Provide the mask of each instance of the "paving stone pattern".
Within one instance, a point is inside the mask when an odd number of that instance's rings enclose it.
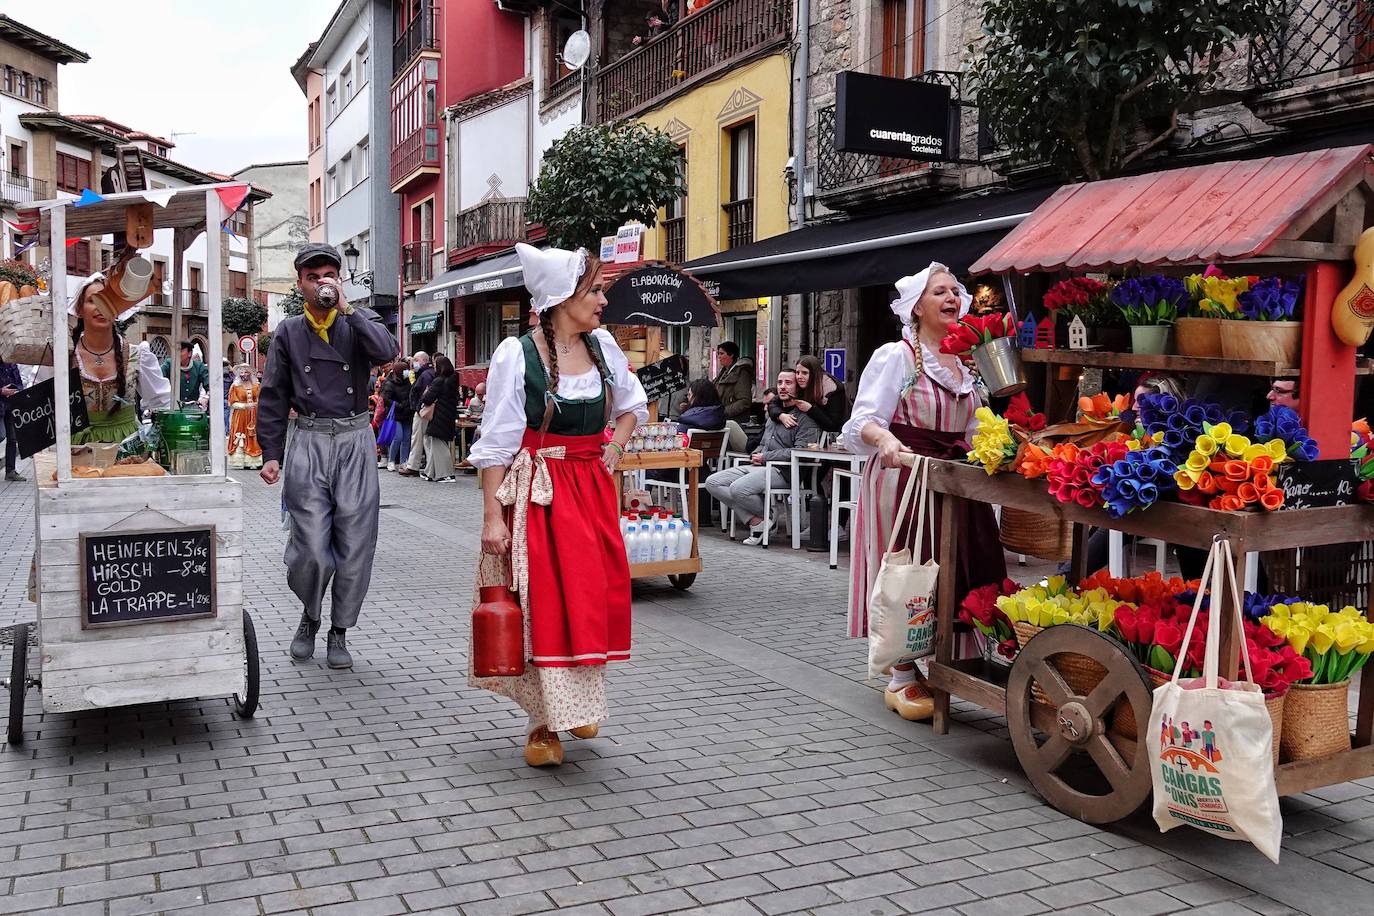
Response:
[[[0,755],[0,914],[242,914],[559,913],[576,914],[911,914],[1223,914],[1361,911],[1374,889],[1374,786],[1351,783],[1287,801],[1284,863],[1273,868],[1247,848],[1178,830],[1162,838],[1141,816],[1105,831],[1068,818],[1041,802],[1020,776],[1000,719],[961,705],[955,731],[945,739],[885,712],[874,685],[863,680],[863,646],[842,636],[845,572],[828,570],[823,555],[742,547],[712,534],[704,544],[706,570],[689,593],[652,581],[637,584],[634,659],[612,669],[612,717],[597,740],[567,742],[567,763],[558,770],[531,770],[521,760],[523,716],[508,702],[465,686],[466,622],[481,505],[472,478],[438,485],[384,474],[380,547],[369,602],[350,640],[358,663],[350,673],[290,662],[286,651],[299,611],[285,584],[278,495],[245,472],[247,596],[262,646],[263,700],[257,719],[239,722],[223,697],[76,714],[41,714],[38,694],[28,694],[27,742]],[[32,544],[32,484],[0,484],[2,624],[34,618],[24,592]]]

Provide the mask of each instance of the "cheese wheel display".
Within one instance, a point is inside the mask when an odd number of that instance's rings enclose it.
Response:
[[[1367,341],[1374,326],[1374,226],[1362,233],[1354,251],[1355,272],[1350,282],[1336,296],[1332,309],[1332,324],[1336,335],[1345,345],[1359,347]]]

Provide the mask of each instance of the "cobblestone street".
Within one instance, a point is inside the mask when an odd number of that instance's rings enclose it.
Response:
[[[76,714],[41,714],[38,691],[28,692],[26,743],[0,753],[0,913],[131,914],[171,911],[234,914],[562,913],[625,916],[664,912],[881,916],[930,912],[999,916],[1043,913],[1114,914],[1368,913],[1374,894],[1374,779],[1286,800],[1283,862],[1274,867],[1250,848],[1179,830],[1162,837],[1144,814],[1106,830],[1081,824],[1040,802],[1019,771],[1002,721],[963,705],[951,735],[941,738],[884,710],[875,682],[864,681],[862,644],[842,637],[845,570],[829,571],[823,554],[751,549],[711,535],[703,545],[706,570],[687,593],[656,579],[635,584],[635,657],[611,671],[612,717],[596,740],[569,741],[562,769],[532,770],[521,759],[523,716],[513,704],[465,686],[467,619],[480,507],[473,478],[435,485],[384,473],[381,538],[369,602],[350,641],[357,662],[350,673],[290,661],[286,649],[300,611],[286,588],[277,490],[244,473],[246,593],[261,645],[264,696],[256,719],[237,721],[225,697]],[[24,591],[33,539],[32,482],[0,488],[4,533],[3,624],[35,618]]]

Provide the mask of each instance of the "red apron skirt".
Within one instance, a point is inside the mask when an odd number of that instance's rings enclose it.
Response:
[[[532,662],[539,667],[575,667],[628,659],[630,654],[631,616],[630,575],[619,519],[613,478],[601,461],[605,440],[603,435],[564,436],[527,430],[521,447],[533,453],[559,447],[564,448],[564,457],[543,456],[554,492],[549,506],[529,502],[526,532],[529,575],[528,607],[531,624]]]

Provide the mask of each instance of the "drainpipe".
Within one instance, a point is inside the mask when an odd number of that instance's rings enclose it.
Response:
[[[809,105],[809,62],[811,10],[811,0],[797,0],[797,18],[798,50],[796,60],[796,79],[797,89],[794,95],[793,158],[793,172],[797,190],[797,203],[792,225],[794,230],[802,228],[806,225],[807,129]],[[799,352],[806,344],[814,299],[812,293],[799,294],[797,312],[794,324]],[[781,326],[778,330],[778,342],[774,350],[779,360],[777,365],[781,365],[782,343]]]

